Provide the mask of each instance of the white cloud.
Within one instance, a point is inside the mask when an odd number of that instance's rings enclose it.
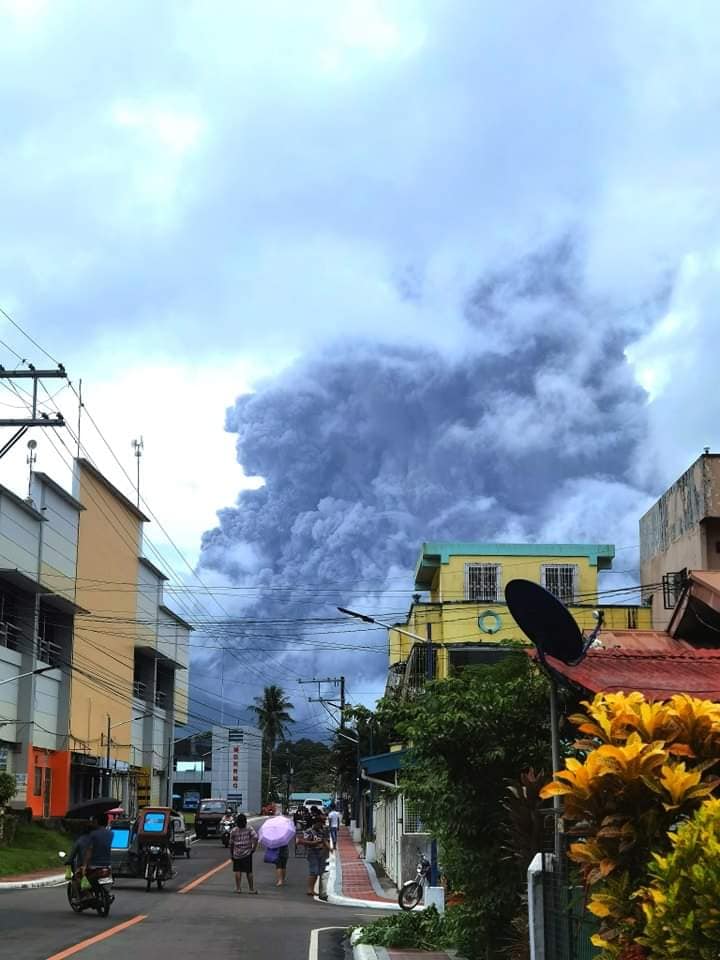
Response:
[[[201,533],[216,523],[216,510],[234,503],[240,489],[257,487],[259,480],[245,477],[235,458],[234,437],[223,430],[225,410],[238,390],[249,390],[258,371],[235,359],[217,358],[215,365],[196,368],[186,363],[171,365],[161,362],[117,366],[106,379],[85,381],[82,394],[87,407],[133,482],[128,480],[86,418],[83,423],[81,438],[99,469],[134,502],[136,498],[134,485],[136,462],[131,445],[132,439],[143,436],[145,447],[141,462],[141,495],[191,563],[196,561]],[[54,476],[71,490],[71,454],[75,454],[75,444],[65,431],[60,432],[69,450],[39,429],[32,434],[38,443],[36,468]],[[26,488],[25,444],[21,441],[2,461],[2,482],[24,495]],[[190,574],[155,522],[146,525],[148,537],[162,552],[171,568],[184,577]],[[66,390],[55,402],[75,430],[76,399]],[[4,404],[20,402],[3,390],[0,409],[7,416],[12,408]]]

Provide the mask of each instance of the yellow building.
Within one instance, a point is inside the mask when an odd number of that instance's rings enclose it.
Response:
[[[523,578],[543,585],[567,605],[581,630],[591,630],[595,625],[594,610],[603,609],[605,628],[616,630],[651,627],[651,610],[646,606],[605,604],[598,595],[598,572],[611,569],[615,547],[607,544],[522,544],[430,542],[422,545],[415,572],[415,596],[406,621],[396,626],[421,639],[424,643],[393,630],[389,630],[390,689],[421,687],[426,677],[445,678],[456,669],[475,663],[491,662],[503,656],[503,648],[512,642],[528,642],[511,616],[504,601],[504,588],[511,579]],[[433,661],[427,663],[430,649]]]
[[[187,674],[190,625],[165,605],[163,598],[164,573],[142,556],[143,526],[149,519],[90,462],[81,458],[76,461],[74,494],[83,509],[80,515],[77,554],[77,588],[75,602],[84,611],[75,621],[69,733],[71,746],[70,798],[73,803],[110,791],[132,809],[139,803],[170,803],[172,772],[174,726],[187,720]]]

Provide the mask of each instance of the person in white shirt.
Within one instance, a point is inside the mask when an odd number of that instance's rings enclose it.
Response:
[[[338,831],[341,819],[340,814],[336,809],[334,803],[330,809],[327,819],[331,843],[331,849],[335,850],[337,846]]]

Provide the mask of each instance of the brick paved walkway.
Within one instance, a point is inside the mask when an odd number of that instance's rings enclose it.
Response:
[[[378,902],[391,902],[386,898],[379,896],[372,884],[365,864],[351,838],[350,832],[347,827],[341,827],[338,834],[338,847],[335,855],[340,860],[342,876],[342,894],[347,897]]]

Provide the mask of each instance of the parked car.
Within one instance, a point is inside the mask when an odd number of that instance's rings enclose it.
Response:
[[[194,834],[188,830],[183,816],[178,811],[172,811],[172,818],[173,831],[172,838],[172,851],[173,857],[184,856],[189,859],[191,855],[191,845]]]
[[[198,838],[205,838],[211,835],[215,835],[219,834],[220,828],[220,823],[229,808],[226,800],[218,798],[209,798],[201,801],[196,815],[195,824],[195,830]]]

